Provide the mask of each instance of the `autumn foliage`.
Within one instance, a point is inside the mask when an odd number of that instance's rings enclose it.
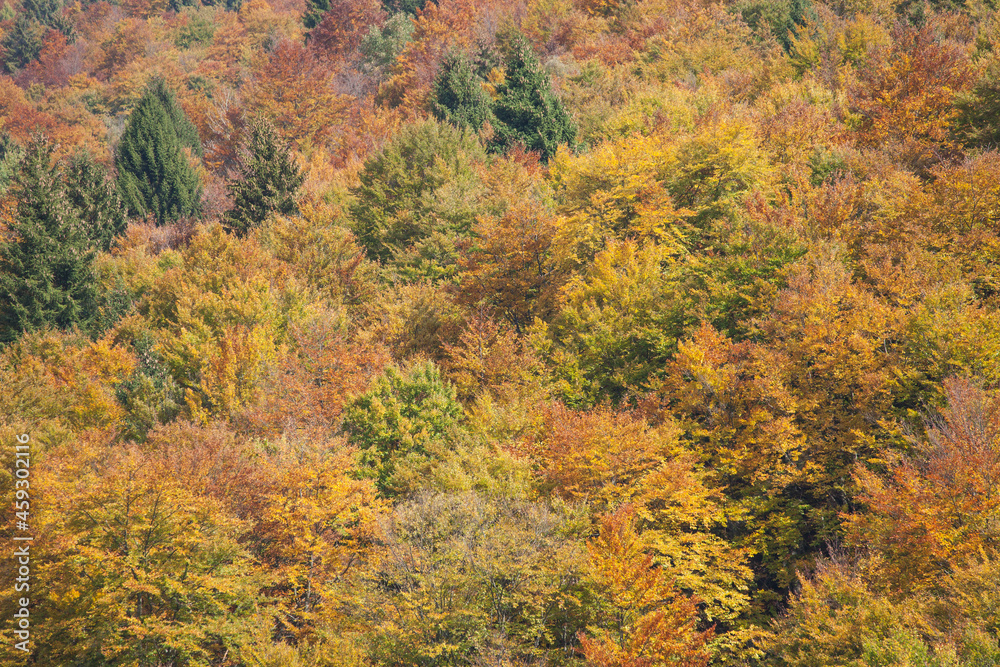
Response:
[[[981,667],[1000,664],[1000,151],[1000,10],[992,0],[128,0],[120,1],[0,0],[0,505],[6,557],[0,567],[0,617],[22,608],[13,538],[31,534],[30,646],[0,649],[0,665],[100,665],[158,667]],[[30,436],[30,488],[18,485],[16,436]]]

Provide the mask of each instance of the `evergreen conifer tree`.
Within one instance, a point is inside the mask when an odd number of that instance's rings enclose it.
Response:
[[[83,152],[71,159],[65,175],[67,197],[85,226],[88,235],[92,242],[98,249],[106,251],[110,248],[115,238],[123,232],[128,221],[125,210],[114,184],[103,167],[95,161],[89,153]]]
[[[183,150],[186,146],[196,155],[202,154],[197,131],[177,105],[175,97],[162,80],[156,80],[149,86],[131,116],[116,153],[119,192],[129,214],[133,216],[153,215],[158,225],[189,215],[196,215],[200,210],[201,183]]]
[[[554,155],[557,147],[564,143],[572,145],[576,137],[576,128],[570,117],[552,90],[549,78],[534,55],[528,42],[520,32],[513,30],[500,36],[500,46],[505,68],[505,78],[496,88],[497,98],[492,111],[497,119],[494,138],[489,147],[493,151],[502,152],[510,149],[513,145],[521,143],[529,150],[538,151],[545,160]]]
[[[52,164],[52,149],[46,140],[36,140],[27,147],[13,191],[17,204],[16,222],[10,228],[10,238],[0,245],[0,342],[13,342],[20,334],[49,326],[64,328],[77,324],[86,326],[95,311],[96,290],[92,264],[95,253],[85,227],[68,197],[59,172]]]
[[[469,58],[460,52],[447,56],[434,82],[434,100],[432,104],[432,110],[439,119],[462,128],[470,128],[476,132],[487,122],[494,126],[496,122],[492,109],[493,101],[483,87],[484,80],[475,72]]]
[[[23,156],[23,150],[7,132],[0,132],[0,198],[4,195],[13,182],[19,169],[20,162]]]
[[[22,0],[21,9],[12,28],[4,37],[0,46],[3,52],[3,65],[8,72],[13,73],[35,60],[41,52],[44,36],[47,28],[59,31],[68,37],[72,37],[72,25],[62,16],[63,0]]]
[[[229,181],[227,188],[234,201],[234,208],[226,213],[225,225],[239,236],[245,235],[250,228],[263,223],[271,213],[289,215],[297,211],[294,195],[305,179],[295,164],[287,147],[280,143],[274,126],[263,117],[251,122],[248,138],[243,148],[239,166],[240,177]]]
[[[382,5],[391,15],[402,11],[411,16],[415,16],[417,12],[423,9],[426,4],[427,0],[383,0]]]
[[[306,0],[306,9],[303,15],[303,24],[306,29],[310,30],[318,25],[322,21],[323,17],[330,7],[330,0]]]
[[[3,52],[3,63],[7,72],[14,73],[36,59],[41,51],[42,45],[42,36],[46,28],[22,13],[16,20],[12,28],[4,37],[1,45]]]

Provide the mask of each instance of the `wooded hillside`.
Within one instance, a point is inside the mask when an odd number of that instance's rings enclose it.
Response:
[[[725,667],[988,667],[1000,663],[1000,9],[990,0],[384,0],[2,0],[0,31],[0,496],[5,537],[31,534],[30,651],[3,646],[0,665],[179,667]],[[5,538],[0,597],[5,639],[20,603],[13,542]],[[15,446],[17,435],[30,435],[30,516],[16,517]]]

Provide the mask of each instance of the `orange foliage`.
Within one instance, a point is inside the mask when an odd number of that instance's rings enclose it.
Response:
[[[350,97],[337,92],[335,72],[319,62],[312,51],[301,45],[284,39],[276,46],[244,92],[245,107],[251,112],[264,114],[295,147],[323,145],[334,140],[336,131],[350,105]]]
[[[883,557],[878,569],[882,584],[895,593],[919,590],[940,585],[942,575],[956,565],[973,563],[979,555],[995,554],[1000,531],[1000,397],[983,389],[968,377],[945,380],[944,386],[949,405],[927,423],[925,441],[913,443],[915,451],[911,456],[887,456],[887,475],[859,466],[856,475],[868,513],[847,516],[848,531],[852,544],[873,549]]]
[[[598,508],[613,508],[636,497],[641,491],[640,480],[667,458],[678,452],[677,429],[669,426],[651,427],[642,419],[627,413],[604,408],[595,408],[587,412],[577,412],[555,402],[543,410],[541,426],[537,433],[529,435],[519,448],[537,462],[543,488],[564,498],[585,501]]]
[[[664,581],[662,571],[654,567],[652,554],[648,554],[635,528],[632,507],[624,506],[612,515],[602,518],[599,537],[589,544],[591,575],[604,599],[605,622],[591,630],[593,638],[580,634],[581,651],[590,667],[703,667],[708,664],[710,656],[705,643],[713,637],[713,631],[698,632],[695,628],[697,617],[696,599],[683,596],[671,583]]]
[[[129,18],[118,23],[115,27],[114,32],[100,44],[102,54],[96,68],[96,72],[104,78],[111,78],[130,63],[146,52],[146,46],[151,37],[145,21]]]
[[[77,53],[76,63],[70,63],[68,57],[70,50],[69,41],[63,33],[55,30],[48,30],[44,36],[42,49],[37,60],[29,64],[23,75],[23,80],[31,80],[39,82],[48,87],[59,87],[64,86],[68,83],[70,76],[79,72],[83,66],[78,47],[74,49]]]
[[[412,112],[424,107],[433,78],[442,59],[449,50],[457,48],[469,50],[473,44],[476,19],[486,8],[472,0],[442,0],[438,3],[429,2],[417,14],[412,38],[395,64],[390,78],[382,86],[379,95],[384,104],[394,107],[401,106]]]
[[[858,72],[859,82],[849,90],[850,123],[856,125],[855,139],[861,146],[882,147],[886,144],[906,163],[920,170],[956,151],[956,144],[949,138],[949,129],[958,112],[953,104],[956,94],[970,87],[974,80],[974,70],[958,47],[938,42],[930,26],[918,30],[897,25],[892,32],[892,46],[878,49],[872,54],[871,62]]]
[[[388,16],[378,0],[333,0],[322,20],[308,35],[308,45],[319,57],[333,61],[355,57],[362,40],[367,34],[371,27],[381,28]]]
[[[337,429],[345,405],[351,398],[365,391],[373,379],[391,362],[387,350],[375,344],[350,340],[334,321],[312,321],[306,326],[294,325],[289,333],[294,350],[278,359],[269,372],[258,400],[235,417],[234,421],[243,431],[269,437],[292,433],[322,433]]]
[[[8,134],[20,144],[25,145],[30,141],[33,135],[40,132],[52,136],[57,126],[57,121],[52,115],[39,111],[26,97],[23,90],[17,86],[11,78],[5,75],[0,75],[0,129]]]

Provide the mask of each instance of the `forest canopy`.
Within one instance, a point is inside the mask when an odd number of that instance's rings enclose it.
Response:
[[[980,667],[1000,664],[1000,5],[988,0],[1,0],[0,20],[0,488],[6,549],[0,572],[0,615],[30,610],[30,641],[0,650],[0,665],[195,667]],[[18,589],[14,536],[30,536],[30,593]],[[15,466],[30,458],[30,488]]]

